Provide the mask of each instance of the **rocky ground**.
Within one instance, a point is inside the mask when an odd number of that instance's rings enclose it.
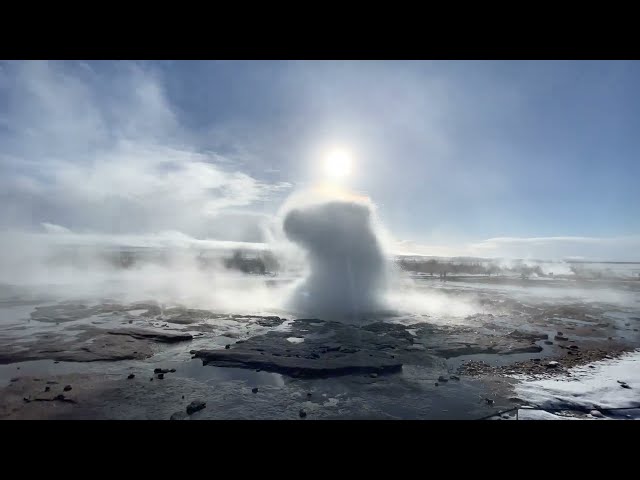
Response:
[[[168,307],[152,301],[124,304],[113,301],[41,303],[13,298],[4,300],[0,337],[0,418],[188,419],[272,418],[277,419],[364,418],[479,418],[521,402],[512,392],[518,375],[569,376],[568,369],[637,348],[639,341],[640,316],[635,309],[612,304],[573,301],[527,302],[502,294],[479,295],[483,311],[454,321],[397,314],[368,320],[356,325],[318,319],[288,318],[276,315],[237,315],[178,306]],[[451,302],[457,301],[457,293],[452,291]]]

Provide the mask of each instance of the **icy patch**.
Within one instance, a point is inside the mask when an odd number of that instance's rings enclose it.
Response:
[[[566,416],[562,416],[541,410],[519,409],[518,414],[518,420],[579,420],[579,418]]]
[[[557,379],[529,381],[522,383],[516,387],[517,396],[543,408],[550,409],[562,408],[567,409],[574,408],[591,410],[595,408],[602,410],[635,407],[640,407],[640,349],[622,356],[618,359],[595,362],[590,365],[596,368],[591,368],[587,365],[570,369],[571,377]],[[639,409],[615,412],[621,416],[628,414],[638,418]]]

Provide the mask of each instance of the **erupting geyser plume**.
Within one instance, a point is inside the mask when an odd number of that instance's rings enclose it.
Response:
[[[323,203],[291,209],[285,216],[283,226],[286,236],[307,251],[310,271],[306,279],[295,291],[292,298],[292,307],[312,315],[357,319],[358,315],[378,310],[383,307],[382,296],[386,287],[386,259],[373,222],[373,211],[370,203],[362,200],[330,200]]]

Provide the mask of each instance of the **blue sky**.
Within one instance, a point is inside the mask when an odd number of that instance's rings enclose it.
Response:
[[[0,62],[0,225],[6,229],[35,230],[45,223],[78,233],[151,235],[172,230],[196,238],[247,241],[263,241],[262,226],[290,193],[316,181],[323,152],[337,144],[353,152],[354,166],[348,187],[367,194],[377,205],[381,221],[406,250],[419,253],[554,256],[639,259],[640,97],[640,63],[615,61],[323,62],[248,61],[200,62]]]

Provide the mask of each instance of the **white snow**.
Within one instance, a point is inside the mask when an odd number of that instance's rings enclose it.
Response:
[[[568,409],[572,407],[592,409],[607,409],[639,406],[636,410],[620,411],[619,416],[630,415],[635,418],[640,418],[640,349],[612,360],[607,360],[591,363],[596,368],[591,368],[587,365],[570,369],[571,377],[542,380],[526,381],[516,386],[516,391],[519,397],[542,408],[551,409],[559,408]],[[551,413],[532,410],[526,410],[520,409],[518,418],[523,419],[537,419],[557,417]],[[620,382],[626,383],[631,388],[623,388]]]
[[[578,420],[578,418],[574,417],[556,415],[552,413],[541,410],[519,409],[518,414],[518,420]]]

